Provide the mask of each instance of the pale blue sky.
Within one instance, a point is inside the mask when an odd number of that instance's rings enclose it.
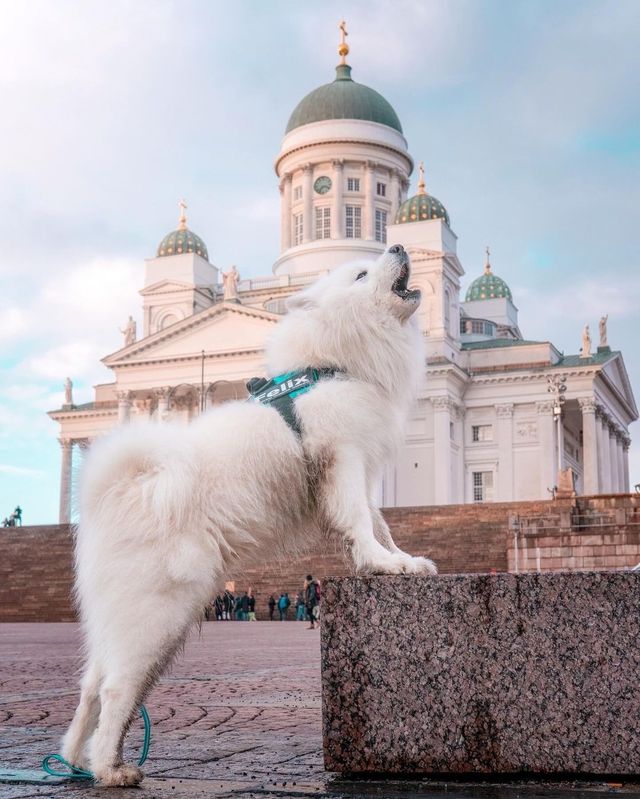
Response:
[[[639,4],[634,0],[612,3],[555,1],[409,0],[313,3],[261,1],[66,0],[20,3],[0,0],[0,90],[4,107],[0,127],[0,279],[3,303],[0,325],[0,517],[21,502],[28,523],[56,521],[59,466],[57,427],[44,413],[61,403],[64,376],[74,378],[76,402],[90,400],[92,384],[111,379],[98,360],[121,345],[119,330],[130,312],[139,319],[143,261],[176,222],[176,198],[188,197],[190,226],[206,240],[212,261],[224,268],[235,262],[244,276],[268,273],[279,251],[279,197],[273,164],[289,114],[303,94],[334,77],[338,19],[347,18],[354,79],[378,89],[396,108],[415,160],[425,160],[428,190],[447,206],[466,273],[464,288],[481,271],[485,244],[491,244],[494,271],[510,283],[526,338],[549,339],[567,353],[578,352],[582,325],[590,323],[595,336],[599,316],[608,312],[610,346],[622,349],[635,391],[640,387],[640,268],[637,243],[640,161]],[[632,445],[632,482],[640,482],[640,447]]]

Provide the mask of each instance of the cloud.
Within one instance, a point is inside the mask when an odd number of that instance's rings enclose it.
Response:
[[[15,466],[10,464],[6,464],[0,463],[0,473],[10,475],[34,477],[40,478],[45,476],[45,472],[41,470],[24,467]]]

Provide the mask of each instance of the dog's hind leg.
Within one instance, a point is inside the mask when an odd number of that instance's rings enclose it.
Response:
[[[137,765],[123,763],[123,742],[130,725],[137,716],[139,707],[167,664],[184,640],[188,626],[183,626],[172,640],[167,640],[166,631],[159,629],[155,631],[148,629],[148,623],[143,644],[138,643],[134,637],[129,637],[126,646],[115,652],[110,652],[109,669],[105,675],[100,691],[101,709],[98,727],[91,741],[90,749],[92,770],[97,780],[104,786],[128,786],[140,784],[144,774]]]
[[[81,768],[87,768],[86,746],[97,725],[100,711],[100,685],[102,673],[97,660],[90,658],[81,682],[81,696],[71,724],[63,739],[61,752],[63,757],[70,763]]]

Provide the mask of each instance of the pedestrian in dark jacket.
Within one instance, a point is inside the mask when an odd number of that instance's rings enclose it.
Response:
[[[288,609],[291,603],[287,593],[285,591],[280,597],[278,602],[278,606],[280,618],[280,621],[284,621],[288,619],[287,618]]]
[[[269,620],[273,622],[273,618],[276,605],[276,601],[273,595],[270,595],[268,602],[269,614]]]
[[[317,581],[313,579],[312,575],[307,575],[305,593],[305,602],[307,614],[310,624],[307,629],[314,629],[315,625],[315,612],[316,607],[319,603],[319,589]]]

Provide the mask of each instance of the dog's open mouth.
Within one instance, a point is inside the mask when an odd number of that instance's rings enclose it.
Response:
[[[400,272],[398,276],[391,287],[393,292],[399,297],[404,300],[416,299],[420,297],[420,291],[416,289],[412,290],[408,288],[409,272],[409,265],[406,259],[401,265]]]

